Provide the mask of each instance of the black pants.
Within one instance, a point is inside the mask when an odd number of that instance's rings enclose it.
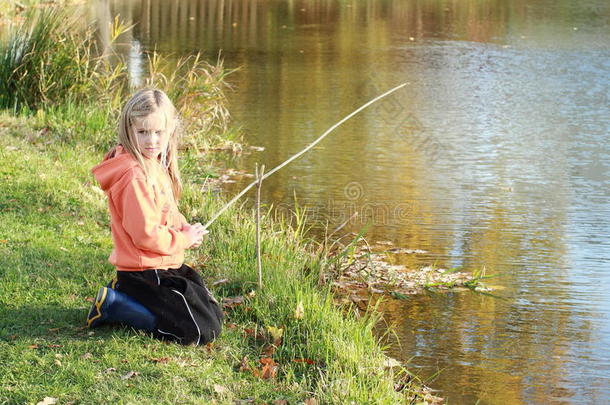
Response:
[[[158,339],[177,341],[182,344],[206,344],[214,340],[220,335],[222,322],[224,315],[217,301],[203,283],[198,273],[184,263],[179,269],[134,271],[117,271],[117,282],[116,289],[129,295],[141,303],[157,316],[157,322],[154,333]]]

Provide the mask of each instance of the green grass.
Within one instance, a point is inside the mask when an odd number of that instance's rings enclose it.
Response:
[[[384,355],[371,331],[377,316],[357,317],[334,306],[329,289],[317,287],[321,258],[313,255],[298,231],[271,219],[268,213],[263,220],[263,243],[264,289],[256,291],[255,248],[255,226],[250,212],[232,208],[212,226],[210,235],[202,248],[189,254],[187,261],[200,270],[208,283],[225,277],[229,282],[212,289],[218,297],[245,294],[245,303],[228,312],[222,336],[209,348],[166,344],[128,328],[106,327],[91,331],[83,328],[90,304],[87,300],[114,275],[112,267],[107,261],[111,246],[105,197],[96,189],[89,170],[103,155],[88,143],[45,142],[55,135],[37,136],[30,120],[0,114],[0,364],[0,404],[36,403],[46,397],[58,398],[60,403],[186,403],[231,403],[249,399],[261,404],[283,399],[294,405],[314,396],[320,403],[395,404],[408,400],[393,390],[393,376],[383,367]],[[272,357],[280,365],[275,378],[266,380],[238,368],[246,355],[250,368],[262,368],[258,361],[268,343],[252,338],[245,329],[266,330],[270,327],[283,329],[282,341]],[[181,208],[189,220],[204,222],[222,202],[215,194],[199,194],[197,185],[187,182]],[[197,166],[187,157],[183,176],[187,179]],[[295,310],[302,303],[304,316],[295,318]],[[120,378],[132,370],[139,374],[127,379]],[[315,364],[293,361],[306,358]]]
[[[115,125],[108,124],[117,122],[124,101],[135,89],[130,86],[128,67],[123,55],[116,53],[113,47],[123,34],[132,28],[115,19],[109,28],[108,46],[101,50],[94,26],[84,24],[66,10],[56,7],[44,7],[24,10],[23,18],[9,24],[6,35],[0,34],[0,109],[10,110],[18,114],[36,114],[51,129],[62,129],[53,132],[63,143],[84,140],[99,147],[110,144],[115,136]],[[193,149],[236,148],[241,138],[241,131],[229,127],[230,116],[226,106],[225,90],[227,86],[226,79],[234,70],[225,69],[220,59],[211,65],[197,54],[173,60],[154,52],[141,55],[148,62],[146,71],[142,78],[144,87],[154,87],[165,91],[178,109],[185,134],[182,145]]]

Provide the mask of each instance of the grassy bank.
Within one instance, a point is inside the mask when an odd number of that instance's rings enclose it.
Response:
[[[384,368],[384,358],[371,332],[373,319],[356,319],[334,307],[329,290],[317,288],[319,262],[290,228],[265,220],[262,246],[265,268],[265,286],[262,291],[255,291],[254,228],[251,213],[233,210],[216,223],[205,246],[190,256],[189,261],[200,269],[209,283],[223,278],[228,281],[212,288],[219,297],[242,295],[244,302],[229,309],[223,335],[209,348],[186,347],[158,342],[145,334],[124,328],[104,328],[91,331],[83,328],[90,299],[100,285],[112,277],[113,271],[107,260],[111,245],[104,197],[93,184],[88,169],[100,159],[100,154],[85,145],[46,144],[41,138],[33,143],[23,140],[31,130],[27,123],[5,115],[0,121],[3,127],[0,139],[0,245],[2,292],[0,299],[1,403],[36,403],[46,396],[60,399],[62,403],[228,403],[240,400],[264,403],[281,400],[296,404],[314,397],[322,403],[400,403],[404,398],[394,391],[393,377]],[[212,194],[200,194],[193,183],[187,185],[182,207],[188,218],[203,221],[219,206],[220,200]],[[271,379],[262,378],[263,365],[259,359],[272,359]],[[294,315],[298,307],[302,309],[302,316]]]
[[[410,390],[420,389],[413,383],[400,384],[401,393],[395,391],[396,380],[405,370],[385,367],[387,361],[371,332],[375,316],[360,318],[335,306],[329,288],[317,286],[323,260],[316,256],[298,231],[267,216],[263,220],[264,289],[256,289],[255,252],[255,230],[252,212],[234,207],[212,226],[209,238],[199,250],[189,253],[187,262],[198,268],[216,295],[225,299],[226,320],[223,335],[208,347],[187,347],[162,343],[145,334],[126,328],[84,329],[85,317],[97,288],[113,276],[112,266],[106,261],[112,246],[104,194],[96,186],[88,170],[99,161],[106,147],[112,142],[117,102],[127,90],[120,76],[112,80],[96,78],[107,66],[93,65],[95,75],[83,77],[83,87],[114,84],[102,109],[98,99],[79,102],[43,90],[51,89],[35,77],[24,76],[39,94],[21,93],[20,98],[4,99],[6,109],[0,116],[0,360],[0,403],[36,403],[50,397],[46,402],[94,404],[101,403],[199,403],[311,404],[321,403],[392,404],[423,400]],[[193,82],[183,82],[173,99],[186,106],[203,96],[200,104],[210,120],[193,141],[181,162],[186,189],[180,208],[190,220],[204,222],[223,202],[214,192],[202,193],[197,182],[208,162],[195,159],[197,148],[225,135],[209,130],[223,128],[222,115],[212,116],[222,102],[220,88],[224,71],[209,69],[192,76]],[[20,85],[9,64],[23,61],[4,59],[3,66],[7,86]],[[72,66],[69,58],[52,59],[57,55],[47,49],[45,53],[49,70],[58,62]],[[171,90],[180,78],[157,77],[151,84],[164,83]],[[183,109],[187,125],[199,126],[205,123],[188,120],[189,112]],[[188,63],[182,66],[189,72],[196,72],[199,66]],[[78,42],[62,41],[58,46],[76,46]],[[69,89],[73,81],[63,79]]]

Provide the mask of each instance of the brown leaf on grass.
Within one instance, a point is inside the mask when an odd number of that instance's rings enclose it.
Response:
[[[167,363],[172,359],[169,357],[162,357],[158,358],[151,358],[150,360],[154,362],[155,363],[159,364],[163,364]]]
[[[273,365],[277,364],[272,358],[268,357],[264,357],[260,359],[259,358],[259,362],[264,365],[268,365],[269,364]]]
[[[243,304],[244,300],[244,296],[237,296],[233,297],[226,297],[222,299],[222,303],[225,308],[227,308],[231,309]]]
[[[316,363],[313,360],[305,358],[296,358],[292,361],[295,362],[306,363],[310,365],[314,365]]]
[[[94,356],[90,353],[88,352],[84,354],[80,357],[85,360],[92,358]]]
[[[234,329],[238,326],[234,323],[228,323],[224,326],[228,329]]]
[[[47,345],[47,347],[52,348],[59,348],[63,347],[63,345],[57,344],[51,344]]]
[[[84,299],[86,300],[85,301],[92,303],[96,300],[92,297],[88,297]]]
[[[37,349],[39,346],[36,344],[31,344],[33,345],[29,345],[28,348],[31,349]]]
[[[304,401],[304,404],[307,405],[318,405],[318,401],[314,398],[309,398]]]
[[[260,358],[259,362],[264,365],[260,371],[260,378],[266,379],[275,378],[277,371],[278,367],[278,363],[275,362],[272,358],[268,357]]]
[[[130,371],[124,375],[120,377],[122,381],[123,380],[126,380],[131,378],[140,374],[139,372],[131,371]]]
[[[261,373],[261,378],[264,379],[268,379],[275,378],[277,372],[278,366],[276,365],[271,364],[267,364],[262,368]]]
[[[257,340],[262,340],[266,339],[265,333],[263,329],[259,328],[244,328],[243,333],[248,337],[250,337]]]
[[[272,344],[270,345],[268,344],[267,346],[266,344],[262,351],[262,354],[268,357],[270,357],[274,354],[277,347],[278,346],[276,346]]]
[[[229,282],[229,279],[223,279],[215,281],[210,285],[215,286],[227,283]]]
[[[288,405],[288,404],[287,400],[275,400],[273,403],[273,405]]]
[[[61,329],[59,328],[50,328],[49,327],[48,332],[55,333],[59,331]]]

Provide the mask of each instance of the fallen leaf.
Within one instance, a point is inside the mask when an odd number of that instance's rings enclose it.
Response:
[[[56,404],[58,400],[57,398],[49,397],[44,397],[44,399],[43,400],[38,402],[37,405],[51,405]]]
[[[302,319],[304,315],[304,307],[302,301],[299,301],[294,312],[294,315],[295,319]]]
[[[296,358],[292,360],[294,361],[292,362],[303,362],[312,365],[316,364],[315,363],[313,360],[305,358]]]
[[[273,403],[273,405],[288,405],[288,402],[285,400],[275,400]]]
[[[228,393],[228,389],[225,387],[218,384],[213,384],[214,391],[219,394],[224,394]]]
[[[229,308],[233,308],[240,305],[244,303],[244,297],[242,296],[237,296],[235,297],[226,297],[222,299],[222,303],[224,307]]]
[[[28,348],[31,349],[37,349],[39,346],[36,344],[31,344],[33,345],[29,345]]]
[[[229,281],[229,279],[222,279],[220,280],[214,281],[212,284],[212,286],[216,286],[222,284],[228,283]]]
[[[139,372],[130,371],[124,375],[120,377],[122,381],[123,380],[126,380],[138,375],[139,375]]]
[[[114,372],[116,372],[116,368],[111,367],[109,368],[108,368],[103,372],[107,374]]]
[[[273,359],[269,357],[265,357],[260,359],[259,358],[260,363],[264,365],[270,365],[268,364],[274,365],[278,363],[275,363]]]
[[[50,332],[54,333],[59,331],[61,329],[59,328],[52,328],[48,329],[48,332]]]
[[[60,247],[59,249],[63,251],[68,252],[68,251],[69,250],[64,247]]]
[[[61,361],[59,359],[55,359],[54,362],[55,365],[59,367],[63,366],[62,365]]]
[[[271,335],[273,339],[273,343],[277,346],[281,345],[281,341],[283,334],[283,328],[278,328],[273,326],[269,326],[268,325],[267,330]]]
[[[238,326],[234,323],[228,323],[224,326],[228,329],[234,329]]]
[[[277,365],[273,364],[265,364],[261,372],[261,378],[266,379],[275,378],[278,369]]]
[[[53,348],[59,348],[63,347],[63,345],[57,344],[50,344],[46,347]]]
[[[94,356],[90,353],[88,352],[84,354],[81,357],[81,358],[86,360],[91,358]]]
[[[318,405],[318,401],[314,398],[309,398],[304,401],[304,404],[307,405]]]
[[[172,359],[169,357],[162,357],[160,358],[151,358],[151,362],[152,361],[158,364],[163,364],[167,363]]]
[[[263,349],[262,354],[266,356],[271,357],[275,352],[277,347],[275,345],[271,344],[272,345],[266,345]]]
[[[250,368],[248,364],[248,356],[244,356],[241,361],[239,371],[246,371],[250,370]]]

